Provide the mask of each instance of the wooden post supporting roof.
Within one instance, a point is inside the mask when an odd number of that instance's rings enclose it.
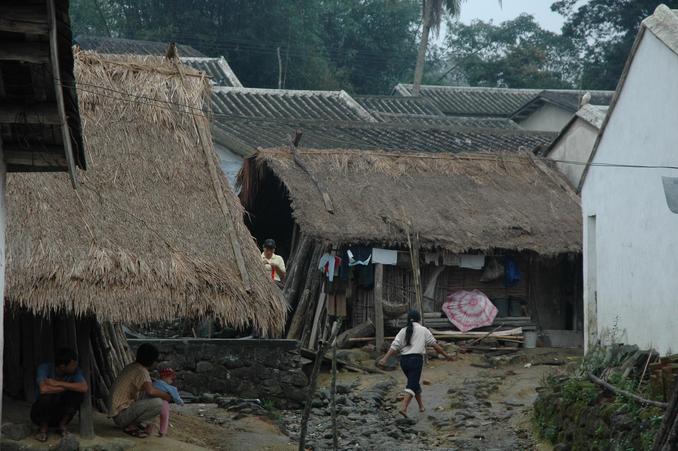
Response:
[[[383,278],[384,268],[383,264],[375,264],[374,289],[374,298],[376,339],[376,351],[381,353],[384,341],[384,321],[382,301],[383,299]]]
[[[91,323],[89,317],[77,322],[77,340],[78,354],[80,367],[83,372],[88,389],[84,396],[80,409],[80,434],[83,439],[89,439],[95,437],[93,422],[92,395],[92,386],[91,367],[92,357],[90,353],[90,345]]]

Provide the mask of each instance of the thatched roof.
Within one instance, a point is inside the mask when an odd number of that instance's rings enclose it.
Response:
[[[314,238],[328,240],[336,244],[365,243],[392,246],[408,246],[404,225],[411,221],[411,229],[419,234],[422,247],[443,249],[455,252],[496,249],[533,251],[544,255],[581,251],[581,211],[577,196],[558,172],[526,153],[478,153],[457,155],[344,150],[298,150],[302,162],[330,196],[334,214],[327,211],[320,191],[312,179],[293,159],[289,150],[264,150],[246,161],[241,176],[241,199],[248,210],[253,208],[259,196],[265,196],[259,191],[264,177],[276,177],[288,191],[294,218],[303,232]]]
[[[210,91],[208,79],[188,67],[155,57],[124,57],[81,52],[76,55],[76,80],[90,169],[79,174],[81,182],[77,190],[72,189],[65,174],[11,174],[8,179],[7,295],[11,302],[43,315],[60,309],[81,314],[93,312],[101,319],[131,322],[141,322],[188,317],[215,316],[234,326],[256,325],[262,331],[277,332],[284,326],[285,308],[280,293],[262,269],[259,251],[242,221],[242,208],[218,168],[209,131],[209,119],[200,112],[209,103]],[[235,249],[239,247],[246,271],[240,271]]]

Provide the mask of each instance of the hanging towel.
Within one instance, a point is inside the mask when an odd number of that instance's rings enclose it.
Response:
[[[460,264],[461,267],[471,269],[480,270],[484,267],[485,263],[485,255],[461,255],[460,258],[461,259]]]
[[[397,260],[398,252],[395,250],[382,249],[378,248],[372,248],[372,263],[376,264],[393,265],[397,265]]]

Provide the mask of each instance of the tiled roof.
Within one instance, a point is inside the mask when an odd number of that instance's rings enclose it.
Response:
[[[435,104],[435,103],[424,97],[383,96],[364,96],[353,96],[357,102],[371,113],[376,113],[394,115],[394,114],[415,115],[427,115],[431,116],[444,114]]]
[[[547,145],[556,137],[555,133],[510,130],[395,124],[369,124],[362,122],[260,120],[252,119],[216,119],[213,134],[215,140],[242,155],[247,155],[259,148],[279,147],[287,145],[297,130],[302,132],[301,147],[327,149],[336,148],[374,150],[374,149],[431,152],[465,152],[533,150],[538,147]]]
[[[232,87],[242,87],[241,83],[233,71],[224,57],[215,58],[209,57],[182,57],[181,61],[200,71],[205,72],[211,79],[212,83],[219,86]]]
[[[426,86],[421,86],[421,95],[435,103],[445,114],[453,116],[474,116],[511,117],[518,120],[526,117],[547,102],[557,105],[574,113],[579,109],[582,97],[588,92],[592,95],[589,103],[596,105],[609,105],[614,92],[610,91],[566,90],[558,89],[520,89],[446,86]],[[406,96],[411,95],[412,85],[408,84],[398,84],[394,89],[395,94]]]
[[[315,120],[361,121],[376,122],[374,118],[359,104],[343,91],[313,91],[239,88],[213,87],[212,106],[216,120],[221,116],[233,116],[237,118],[253,118]]]
[[[481,117],[469,117],[443,116],[410,115],[394,114],[378,114],[372,113],[379,122],[388,123],[411,124],[451,127],[499,128],[500,129],[519,129],[519,125],[509,118]]]
[[[486,88],[474,87],[442,86],[430,86],[426,85],[421,87],[421,95],[431,100],[447,115],[460,116],[484,116],[509,117],[522,106],[537,96],[542,90],[526,89]],[[400,84],[395,87],[395,93],[406,96],[411,95],[412,85],[408,84]]]
[[[81,49],[95,51],[99,53],[114,54],[124,54],[145,55],[164,56],[167,50],[169,42],[162,42],[105,37],[87,36],[82,35],[75,38],[75,42]],[[181,44],[176,44],[177,52],[180,57],[204,57],[205,55],[190,46]]]

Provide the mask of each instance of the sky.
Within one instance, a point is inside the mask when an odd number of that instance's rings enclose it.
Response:
[[[467,24],[476,19],[487,21],[492,20],[496,23],[515,18],[522,13],[527,13],[533,15],[543,28],[553,31],[559,32],[563,23],[563,17],[558,14],[551,11],[550,7],[553,2],[552,0],[503,0],[503,7],[500,8],[498,0],[468,0],[462,4],[460,19],[463,23]]]

